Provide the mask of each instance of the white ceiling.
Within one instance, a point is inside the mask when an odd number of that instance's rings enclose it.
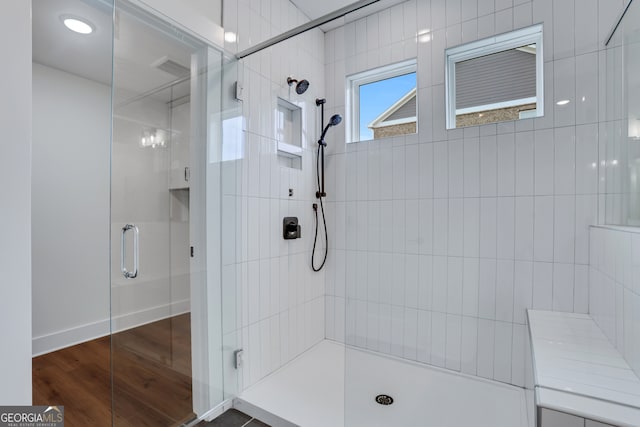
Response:
[[[81,0],[33,0],[33,60],[41,64],[108,85],[111,84],[113,66],[116,96],[123,95],[129,97],[144,93],[176,80],[176,76],[158,69],[153,64],[165,56],[189,69],[193,47],[146,24],[144,19],[128,13],[121,12],[117,13],[115,29],[112,24],[113,9],[97,1],[88,2]],[[68,15],[81,18],[91,23],[95,29],[90,35],[80,35],[69,30],[63,25],[61,17]],[[121,97],[114,102],[123,101]]]
[[[132,96],[143,93],[175,80],[177,78],[151,65],[165,56],[189,68],[193,46],[188,46],[177,37],[152,28],[139,17],[123,12],[117,13],[115,29],[112,25],[112,7],[106,2],[82,0],[33,0],[33,60],[41,64],[109,85],[114,67],[116,94],[126,92]],[[346,0],[290,0],[312,20],[357,2]],[[355,20],[406,0],[381,0],[373,4],[322,26],[325,31]],[[95,30],[91,35],[79,35],[67,29],[62,23],[62,16],[72,16],[85,19],[94,26]]]
[[[342,0],[290,0],[293,4],[312,20],[316,19],[355,3],[358,1]],[[321,28],[325,32],[374,13],[383,10],[396,4],[403,2],[407,0],[379,0],[379,1],[346,16],[335,20],[329,23],[322,25]]]
[[[325,0],[321,1],[315,0],[291,0],[306,16],[313,20],[354,3],[357,2],[346,0]]]
[[[103,83],[110,84],[111,79],[112,21],[112,10],[89,6],[84,2],[76,0],[33,0],[32,22],[33,28],[32,40],[33,48],[33,58],[35,62],[65,71]],[[80,35],[72,32],[63,25],[61,17],[65,15],[69,15],[86,19],[94,25],[95,31],[89,35]]]

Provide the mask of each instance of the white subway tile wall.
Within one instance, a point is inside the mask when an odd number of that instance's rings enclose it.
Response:
[[[611,342],[618,350],[636,373],[640,376],[640,305],[640,233],[636,230],[630,230],[601,227],[591,227],[590,234],[591,259],[589,269],[589,313]]]
[[[314,231],[315,175],[315,140],[320,128],[319,112],[314,99],[326,96],[324,67],[325,37],[321,30],[315,29],[239,61],[236,73],[226,77],[230,87],[236,80],[244,87],[241,105],[224,120],[224,153],[222,179],[224,192],[222,249],[223,261],[223,303],[236,305],[235,318],[225,321],[224,342],[226,371],[232,370],[233,350],[244,349],[244,368],[240,370],[237,387],[230,386],[230,390],[240,392],[294,358],[325,337],[325,328],[335,331],[335,327],[325,324],[325,271],[313,273],[310,263]],[[236,40],[227,37],[226,48],[235,53],[306,22],[308,18],[287,0],[257,1],[224,1],[224,31],[236,33]],[[275,121],[278,96],[302,108],[302,170],[281,166],[278,160]],[[298,216],[302,227],[302,239],[285,241],[282,237],[282,221],[284,216]],[[285,82],[289,76],[310,81],[306,94],[298,95]],[[331,320],[344,329],[344,308],[333,304]],[[341,285],[333,279],[340,270],[334,265],[330,282],[333,295]],[[335,208],[328,218],[332,237],[336,235]],[[339,188],[332,176],[328,183],[333,194]],[[334,264],[338,259],[333,257],[327,262]]]
[[[605,185],[614,188],[617,177],[597,163],[612,156],[601,142],[616,132],[617,121],[606,122],[605,114],[619,108],[604,95],[617,89],[604,73],[610,60],[604,53],[604,40],[624,0],[555,1],[549,0],[411,0],[324,33],[316,29],[240,61],[236,78],[245,86],[241,113],[224,131],[234,154],[223,163],[223,281],[226,298],[237,303],[236,319],[228,319],[224,339],[228,352],[243,347],[246,361],[237,389],[246,388],[325,337],[365,348],[521,386],[530,385],[525,308],[590,312],[638,373],[640,352],[633,343],[639,341],[640,290],[635,272],[635,235],[598,229],[589,235],[589,225],[604,221]],[[444,48],[540,22],[544,24],[545,85],[545,117],[448,131],[444,127]],[[327,215],[330,249],[326,270],[313,274],[309,264],[314,222],[311,204],[315,202],[315,141],[320,125],[314,98],[327,97],[326,116],[345,113],[345,75],[412,58],[418,61],[419,134],[347,145],[343,125],[332,130],[327,141]],[[225,1],[224,30],[238,35],[224,47],[235,53],[309,20],[287,0],[266,1]],[[303,165],[301,171],[279,166],[273,117],[278,95],[303,108]],[[291,243],[280,238],[282,216],[297,215],[303,225],[303,238]],[[310,80],[310,90],[300,97],[285,84],[288,75]],[[606,215],[617,218],[615,197]],[[566,98],[570,103],[560,107],[555,103]],[[622,248],[629,242],[629,257]]]
[[[550,0],[410,0],[325,33],[325,75],[329,114],[345,114],[345,75],[411,58],[418,58],[418,134],[345,145],[343,127],[332,133],[329,142],[329,167],[330,255],[326,277],[326,338],[521,386],[528,385],[528,345],[525,308],[533,308],[586,313],[595,299],[589,295],[589,225],[598,223],[599,143],[604,126],[604,38],[623,5],[623,0],[554,1]],[[544,24],[545,117],[446,131],[444,116],[444,48],[540,22]],[[606,298],[596,298],[603,314],[625,300],[631,290],[620,285],[617,302],[614,276],[603,275],[603,286],[611,289]],[[617,332],[616,326],[625,322],[604,314],[601,321],[613,336],[624,341],[625,331]],[[571,101],[557,106],[559,100]]]

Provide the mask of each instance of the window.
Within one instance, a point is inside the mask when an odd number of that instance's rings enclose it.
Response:
[[[543,116],[543,66],[542,43],[542,24],[530,27],[455,47],[446,50],[446,129]]]
[[[347,78],[347,116],[346,120],[347,142],[354,142],[415,133],[417,132],[417,115],[416,62],[415,59],[352,75]]]

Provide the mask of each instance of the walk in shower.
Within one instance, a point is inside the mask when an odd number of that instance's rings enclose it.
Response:
[[[238,193],[247,209],[249,256],[240,259],[243,288],[242,324],[246,360],[237,407],[275,425],[440,425],[535,426],[534,382],[527,319],[527,309],[584,314],[593,312],[590,255],[598,249],[589,233],[603,207],[602,160],[603,105],[612,85],[619,95],[622,78],[603,81],[605,58],[610,61],[604,39],[624,5],[618,1],[611,12],[594,3],[537,0],[518,5],[451,1],[431,2],[417,0],[366,6],[340,20],[294,37],[288,25],[252,5],[229,12],[231,28],[240,32],[238,49],[245,86],[243,112],[246,118],[248,190]],[[300,200],[307,213],[314,201],[304,156],[315,162],[313,137],[303,136],[303,174],[289,170],[263,175],[276,162],[277,150],[264,147],[278,138],[260,119],[269,115],[278,96],[298,103],[308,112],[314,97],[326,98],[327,116],[341,114],[346,132],[332,132],[326,148],[326,201],[329,254],[321,278],[324,282],[324,337],[315,334],[313,274],[294,257],[303,247],[263,247],[261,235],[254,244],[251,229],[261,230],[268,207],[264,199],[280,199],[280,216],[285,216],[292,205],[284,189],[308,188]],[[497,45],[540,22],[539,42],[511,46],[518,57],[531,64],[532,90],[527,96],[473,103],[474,126],[447,130],[445,50],[466,44]],[[361,106],[353,91],[373,82],[415,72],[415,84],[396,99],[399,105],[363,124],[370,129],[392,117],[404,132],[367,141],[355,141],[354,110]],[[289,94],[281,82],[288,75],[302,75],[316,84],[308,63],[324,62],[324,88],[310,87],[304,96]],[[255,17],[284,40],[260,51],[267,36],[244,26]],[[635,300],[607,287],[605,300],[617,307]],[[516,120],[500,118],[515,105],[521,107]],[[305,333],[290,325],[292,316],[310,330]],[[305,132],[319,128],[317,113]],[[533,96],[539,103],[536,114],[529,114]],[[497,112],[498,119],[486,121],[487,111]],[[606,320],[621,333],[610,315]]]
[[[472,2],[405,0],[361,1],[321,16],[303,0],[222,1],[217,25],[202,25],[203,2],[169,2],[146,0],[34,0],[34,403],[64,403],[70,425],[184,425],[200,418],[209,420],[232,406],[273,426],[336,427],[408,425],[532,427],[537,420],[527,309],[591,316],[637,372],[637,286],[633,281],[639,242],[634,229],[593,232],[595,224],[636,225],[637,203],[633,88],[636,31],[623,25],[606,48],[602,39],[619,11],[595,1]],[[462,107],[475,124],[454,130],[446,128],[446,51],[450,48],[495,44],[535,27],[537,42],[512,45],[500,61],[515,57],[530,65],[536,87],[514,99],[484,99]],[[66,17],[87,15],[95,34],[80,38],[57,25]],[[296,218],[292,237],[283,232],[283,219]],[[66,383],[75,400],[57,402]],[[384,98],[377,111],[364,108]],[[530,113],[534,93],[539,115]]]

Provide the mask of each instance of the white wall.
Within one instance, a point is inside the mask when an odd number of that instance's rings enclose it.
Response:
[[[35,63],[33,67],[33,174],[32,178],[33,306],[33,353],[36,355],[109,334],[109,254],[111,91],[108,86]]]
[[[222,323],[239,326],[230,330],[225,327],[225,341],[245,350],[245,365],[241,372],[239,389],[249,386],[270,373],[324,338],[324,272],[314,274],[310,265],[314,226],[312,205],[315,201],[315,142],[319,135],[319,111],[315,104],[315,98],[324,97],[324,39],[322,31],[316,29],[240,61],[238,78],[244,86],[241,117],[236,120],[236,133],[228,132],[225,136],[225,153],[229,156],[223,163],[223,283],[227,294],[237,291],[237,320]],[[226,44],[230,50],[241,50],[307,21],[306,17],[287,0],[269,2],[229,1],[224,4],[225,31],[238,32],[238,44]],[[275,116],[278,95],[302,108],[303,150],[302,171],[279,166],[276,150]],[[302,239],[285,241],[282,237],[282,221],[284,216],[298,216],[302,227]],[[311,85],[305,94],[299,95],[285,83],[288,76],[309,79]],[[235,126],[230,122],[224,131],[228,131]],[[288,195],[288,188],[293,188],[293,198]]]
[[[344,75],[413,57],[418,61],[419,134],[371,142],[332,145],[330,195],[335,235],[327,280],[327,336],[359,346],[521,386],[525,385],[527,345],[525,308],[588,312],[589,225],[597,222],[598,171],[591,166],[598,161],[598,126],[605,103],[598,69],[604,58],[603,41],[622,5],[622,0],[610,1],[495,0],[411,0],[325,34],[327,90],[332,110],[344,115]],[[545,117],[446,131],[444,117],[444,48],[541,22],[544,26]],[[570,99],[568,106],[556,106],[555,100]],[[418,31],[429,35],[416,41]]]
[[[599,206],[599,224],[633,224],[638,214],[632,209],[637,190],[629,187],[635,184],[633,179],[637,147],[635,123],[638,86],[633,82],[637,75],[637,56],[638,46],[629,35],[637,28],[638,6],[634,5],[629,9],[601,57],[600,69],[601,79],[600,91],[605,105],[600,109],[599,166],[600,201]],[[640,310],[640,236],[638,227],[621,227],[604,225],[590,229],[589,312],[610,341],[624,357],[635,372],[640,375]]]
[[[118,111],[114,124],[113,179],[113,199],[111,203],[111,145],[111,90],[108,86],[33,63],[33,181],[32,192],[33,214],[33,354],[41,354],[111,333],[110,304],[114,318],[113,329],[120,330],[189,311],[188,244],[188,196],[170,198],[168,183],[169,149],[140,148],[139,140],[144,122],[167,129],[171,111],[163,101],[143,100]],[[128,221],[137,224],[141,231],[141,271],[138,279],[124,280],[120,271],[120,226]],[[113,261],[110,267],[109,248],[110,223],[113,219],[115,225],[112,230]],[[171,265],[170,241],[174,243],[175,264]],[[110,268],[113,281],[112,289],[109,274]]]
[[[5,183],[0,191],[0,196],[3,201],[0,210],[0,220],[4,226],[3,235],[0,241],[0,269],[2,276],[0,283],[0,339],[3,349],[0,353],[0,402],[4,405],[31,405],[31,224],[31,28],[31,2],[22,0],[3,1],[0,17],[0,47],[5,58],[0,86],[3,96],[0,106],[0,128],[2,132],[2,141],[0,145],[0,180]]]
[[[592,227],[590,233],[591,245],[589,282],[590,314],[611,342],[618,350],[636,373],[640,376],[640,305],[640,230],[632,228],[602,226]]]

